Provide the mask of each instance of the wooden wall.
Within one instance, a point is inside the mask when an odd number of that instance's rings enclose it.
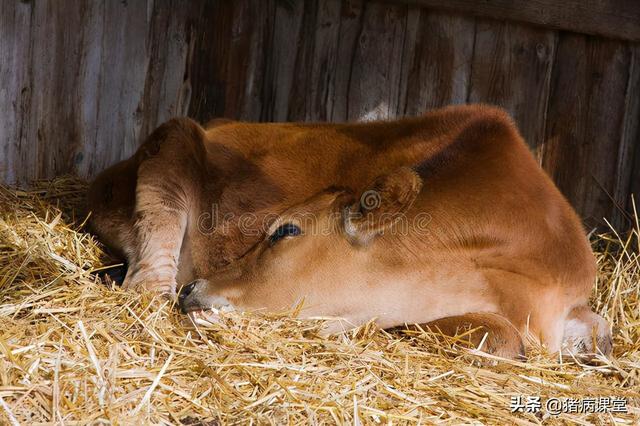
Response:
[[[503,106],[512,113],[537,158],[591,227],[606,217],[624,227],[631,192],[640,193],[640,21],[626,18],[617,25],[593,18],[584,4],[593,3],[601,17],[608,16],[604,6],[620,4],[620,0],[584,1],[575,18],[534,16],[550,0],[541,0],[528,16],[526,8],[499,8],[490,13],[478,3],[495,5],[519,3],[496,0],[492,2],[422,0],[404,1],[316,0],[155,0],[93,1],[75,0],[0,1],[0,179],[13,184],[69,172],[91,177],[108,165],[131,154],[149,131],[171,116],[185,114],[202,121],[218,116],[254,121],[320,120],[325,121],[368,120],[419,114],[430,108],[456,103],[487,102]],[[632,2],[625,15],[633,18],[640,9]]]

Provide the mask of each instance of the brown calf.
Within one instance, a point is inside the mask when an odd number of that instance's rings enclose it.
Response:
[[[563,347],[574,352],[611,352],[609,325],[586,306],[595,275],[594,257],[576,214],[533,158],[509,117],[502,110],[485,106],[459,106],[433,111],[419,118],[361,124],[261,124],[217,122],[205,129],[189,119],[174,119],[153,132],[133,157],[108,169],[95,180],[88,193],[93,226],[100,239],[127,259],[129,266],[124,286],[173,294],[184,285],[179,302],[189,312],[227,304],[243,309],[282,309],[305,299],[302,315],[341,317],[340,326],[356,326],[374,317],[382,328],[412,323],[429,323],[450,334],[462,325],[478,326],[490,332],[489,350],[505,356],[517,356],[522,345],[521,334],[528,330],[555,352]]]

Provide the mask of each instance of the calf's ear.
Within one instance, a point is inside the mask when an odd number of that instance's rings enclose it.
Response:
[[[342,212],[342,216],[345,234],[353,243],[365,245],[377,236],[389,230],[400,221],[406,218],[405,214],[414,203],[422,187],[422,180],[415,171],[407,167],[402,167],[390,173],[377,177],[367,189],[361,193],[357,201],[345,207]]]

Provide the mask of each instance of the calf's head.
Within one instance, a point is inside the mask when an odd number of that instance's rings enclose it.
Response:
[[[380,176],[362,192],[355,194],[351,190],[331,189],[320,193],[282,213],[266,227],[263,238],[243,256],[224,269],[216,271],[215,275],[194,281],[181,290],[179,299],[182,310],[188,312],[226,303],[246,307],[277,309],[290,307],[313,292],[331,292],[332,286],[344,286],[372,279],[371,271],[373,263],[384,263],[385,253],[392,254],[384,248],[383,236],[391,234],[390,238],[402,238],[392,232],[406,216],[421,190],[422,182],[419,176],[409,168],[400,168],[391,173]]]

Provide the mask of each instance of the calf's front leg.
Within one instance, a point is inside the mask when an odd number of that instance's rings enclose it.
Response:
[[[129,270],[122,286],[127,289],[145,290],[170,295],[175,295],[176,289],[176,277],[180,252],[187,222],[187,213],[185,208],[178,203],[167,203],[166,194],[161,185],[143,184],[138,183],[134,229],[138,244],[129,263]]]
[[[153,132],[136,153],[138,163],[134,215],[134,225],[135,247],[129,259],[129,269],[123,285],[127,289],[145,290],[174,296],[176,292],[176,279],[180,253],[188,223],[188,216],[198,171],[199,162],[204,157],[201,128],[189,119],[175,119],[166,123]]]

